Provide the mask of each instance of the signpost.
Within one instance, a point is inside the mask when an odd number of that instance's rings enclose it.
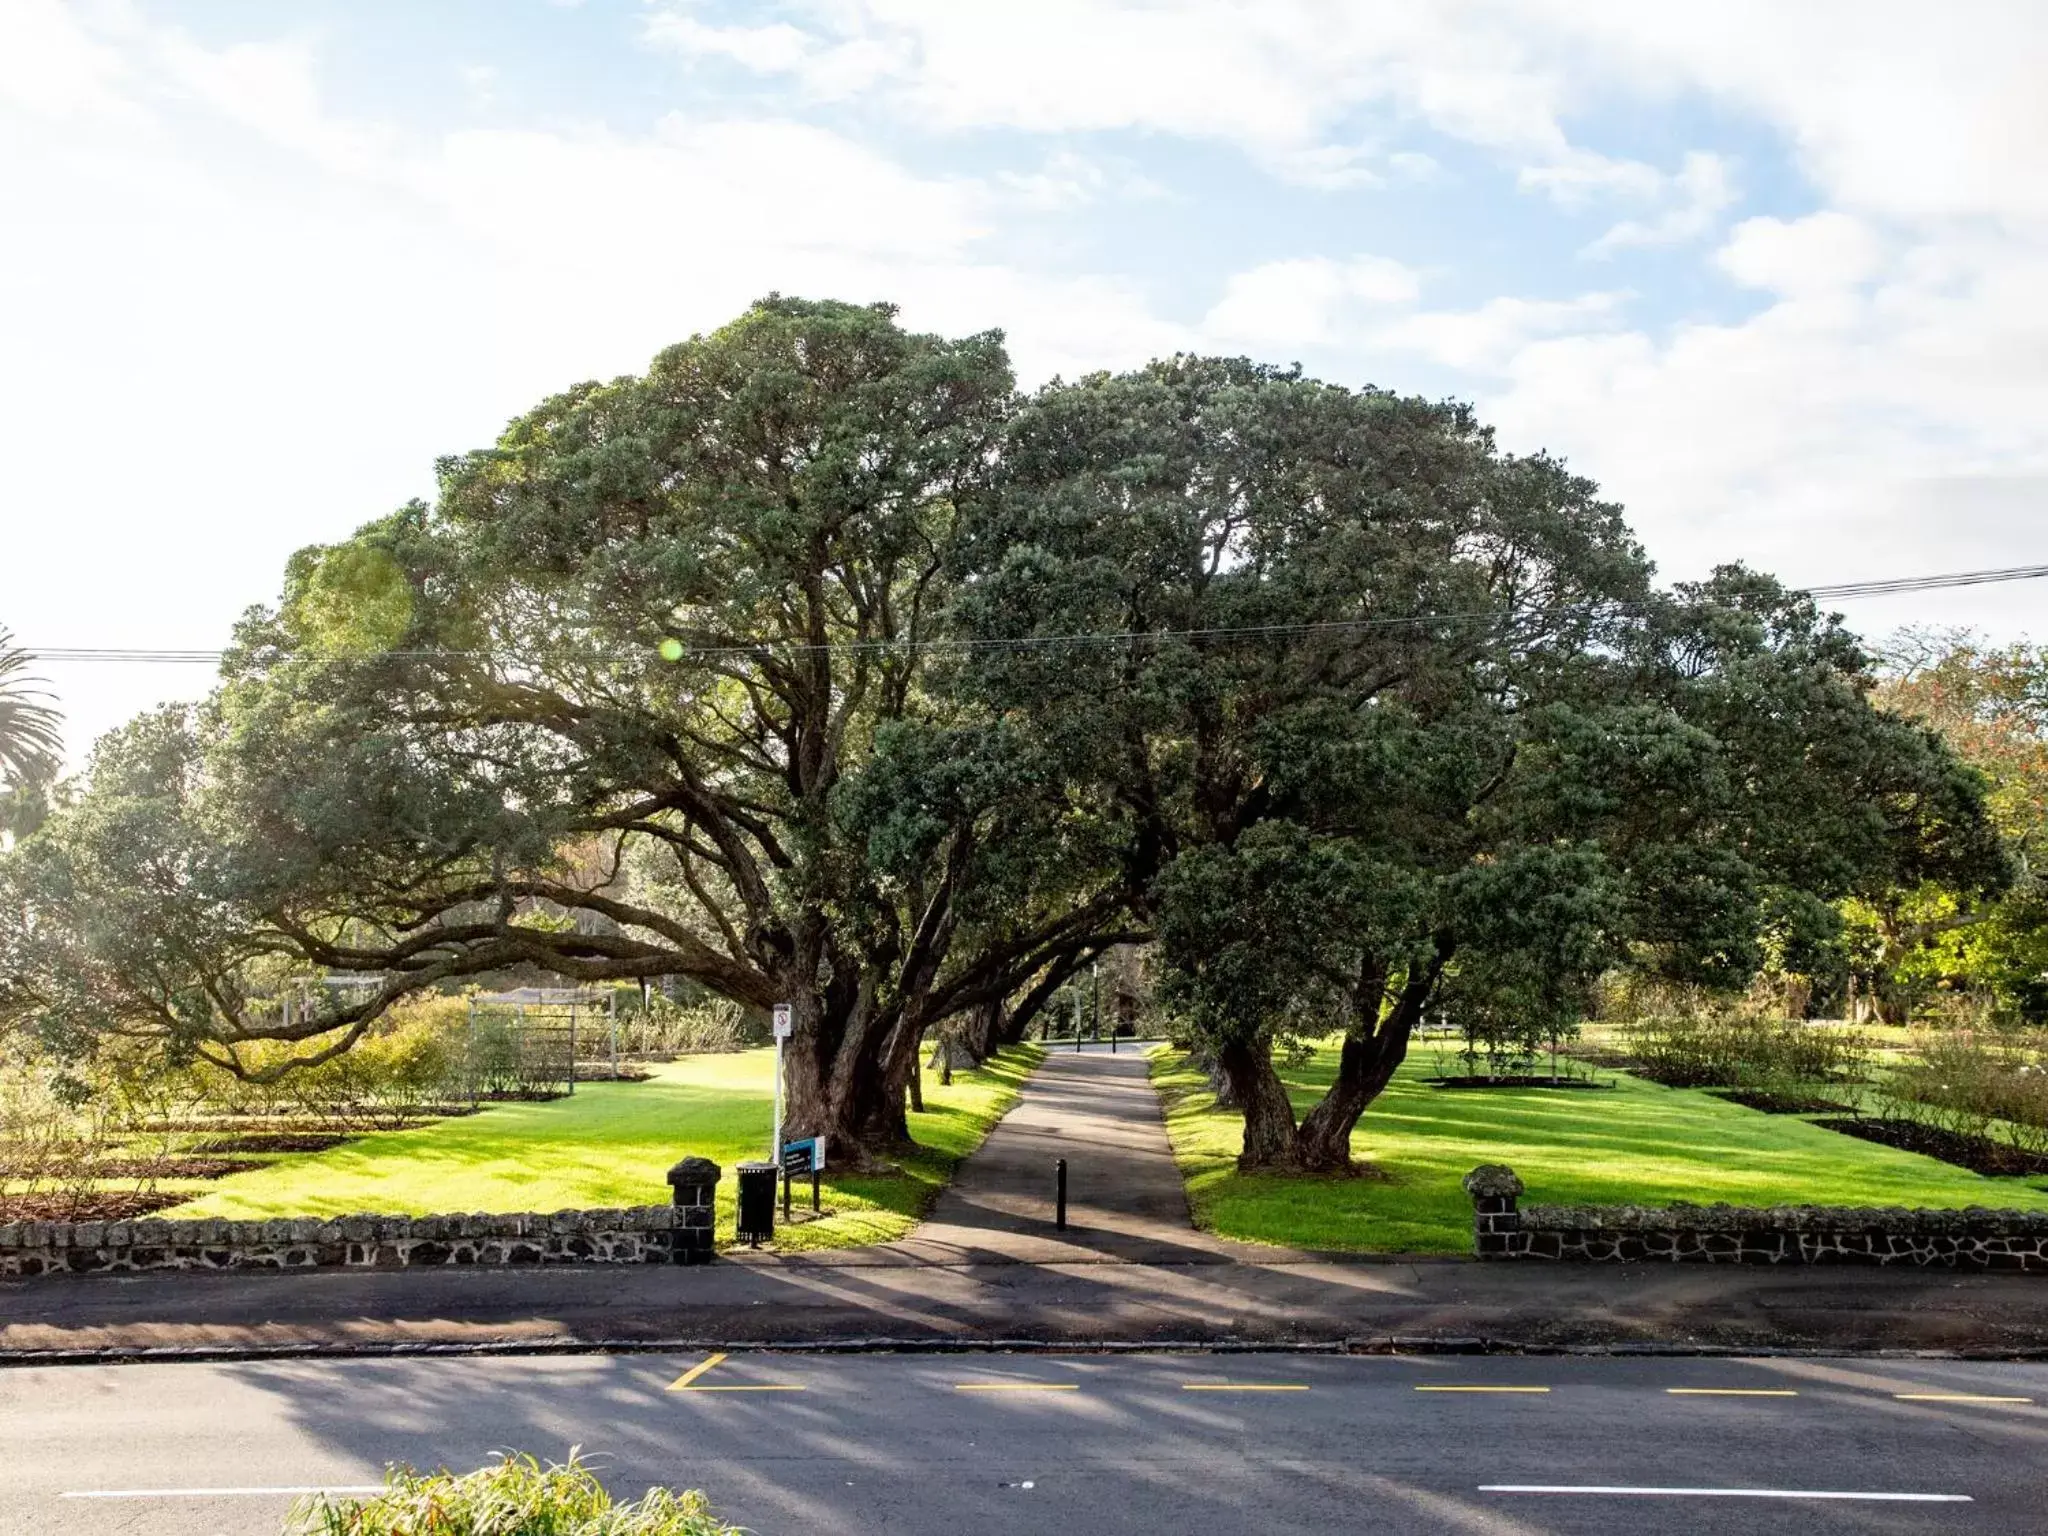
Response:
[[[821,1210],[819,1175],[825,1160],[825,1137],[819,1136],[786,1142],[782,1145],[780,1161],[783,1179],[783,1214],[785,1220],[789,1219],[793,1178],[808,1171],[811,1178],[811,1207],[814,1213]]]

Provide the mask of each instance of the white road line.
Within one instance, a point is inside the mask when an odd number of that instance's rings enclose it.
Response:
[[[1650,1497],[1706,1497],[1934,1503],[1973,1502],[1972,1496],[1959,1494],[1902,1492],[1719,1488],[1571,1485],[1479,1485],[1480,1492],[1555,1495],[1592,1495]]]
[[[61,1492],[60,1497],[68,1499],[146,1499],[327,1494],[349,1496],[365,1496],[386,1492],[385,1485],[327,1485],[97,1490],[73,1490]]]

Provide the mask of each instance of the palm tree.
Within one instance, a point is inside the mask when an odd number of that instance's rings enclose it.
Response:
[[[17,788],[47,780],[55,775],[61,759],[60,713],[46,701],[52,697],[47,691],[30,685],[44,681],[26,673],[34,658],[14,644],[11,632],[0,626],[0,780]]]

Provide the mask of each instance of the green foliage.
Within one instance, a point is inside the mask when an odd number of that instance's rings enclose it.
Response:
[[[1727,1005],[1693,1013],[1644,1017],[1626,1023],[1620,1032],[1623,1048],[1637,1070],[1661,1084],[1685,1087],[1718,1086],[1760,1090],[1787,1090],[1818,1083],[1853,1083],[1866,1077],[1871,1069],[1871,1043],[1858,1032],[1776,1018]]]
[[[1887,1019],[1897,1023],[1924,1012],[1941,994],[1970,993],[1984,999],[2006,1021],[2048,1022],[2048,892],[2040,873],[2048,853],[2048,648],[2019,644],[1992,647],[1966,631],[1907,631],[1887,653],[1876,699],[1886,708],[1937,731],[1953,751],[1984,778],[1986,807],[2017,875],[2008,891],[1987,893],[1937,880],[1899,883],[1846,906],[1848,961]]]
[[[408,636],[414,612],[414,594],[406,572],[373,527],[346,544],[301,550],[288,561],[280,620],[302,647],[326,657],[370,656],[399,647]]]
[[[288,1536],[726,1536],[739,1530],[716,1519],[701,1493],[651,1489],[641,1500],[618,1505],[573,1448],[565,1463],[544,1465],[530,1455],[505,1453],[497,1463],[461,1476],[444,1469],[429,1474],[398,1466],[388,1471],[386,1491],[368,1500],[315,1495],[298,1503],[287,1523]]]

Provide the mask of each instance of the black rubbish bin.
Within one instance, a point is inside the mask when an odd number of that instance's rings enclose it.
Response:
[[[770,1160],[737,1164],[737,1204],[736,1239],[755,1246],[762,1240],[772,1240],[774,1233],[775,1204],[779,1166]]]

